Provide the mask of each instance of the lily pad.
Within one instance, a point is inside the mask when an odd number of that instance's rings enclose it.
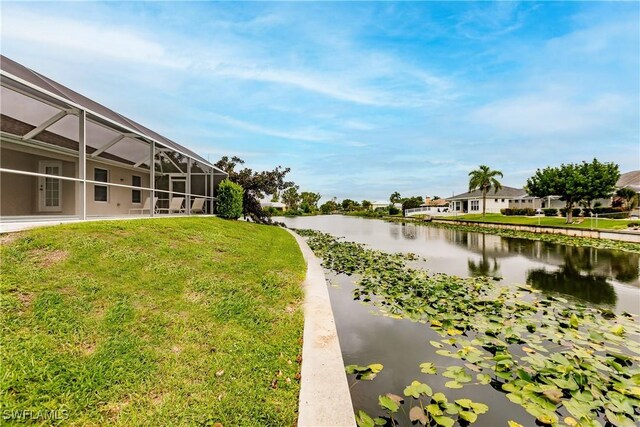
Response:
[[[409,416],[409,418],[411,422],[419,422],[423,425],[426,425],[428,422],[428,418],[423,409],[424,408],[418,407],[420,406],[415,406],[410,409]]]
[[[414,380],[410,385],[405,388],[403,392],[405,396],[411,396],[417,399],[422,395],[431,396],[433,393],[431,388],[427,384],[421,383],[418,381]]]
[[[428,374],[435,374],[438,372],[437,371],[433,363],[426,362],[421,364],[420,363],[421,372]]]

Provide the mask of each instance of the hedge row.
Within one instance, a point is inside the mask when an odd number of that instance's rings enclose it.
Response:
[[[590,209],[572,208],[572,216],[576,217],[580,216],[587,217],[598,215],[604,218],[619,219],[629,218],[629,213],[630,212],[618,207],[599,207]],[[508,216],[518,215],[519,216],[534,216],[537,210],[530,208],[519,209],[517,208],[507,208],[500,211],[503,215]],[[559,214],[564,217],[568,214],[566,208],[557,209],[553,208],[547,208],[542,210],[545,216],[549,217],[553,217]]]
[[[521,216],[534,216],[536,213],[535,209],[531,208],[504,208],[506,209],[501,209],[501,213],[506,216],[512,216],[516,215]]]

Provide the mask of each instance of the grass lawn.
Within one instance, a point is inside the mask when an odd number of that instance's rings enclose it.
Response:
[[[299,383],[295,378],[301,367],[296,360],[301,351],[304,260],[293,237],[279,228],[213,218],[173,218],[161,219],[82,223],[51,227],[2,236],[0,280],[1,304],[0,331],[0,403],[4,416],[10,411],[67,410],[65,425],[239,425],[295,425],[297,415]],[[42,426],[51,423],[41,418]]]
[[[515,224],[537,225],[563,227],[571,228],[598,229],[620,229],[624,230],[628,229],[627,225],[629,221],[622,219],[608,219],[598,218],[596,227],[596,220],[589,218],[576,218],[575,220],[582,220],[582,223],[566,224],[565,218],[559,217],[547,217],[507,216],[500,214],[486,214],[486,218],[482,218],[482,214],[467,214],[454,217],[438,217],[438,219],[451,220],[459,220],[494,223]]]

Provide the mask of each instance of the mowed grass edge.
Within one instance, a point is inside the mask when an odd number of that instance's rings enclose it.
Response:
[[[297,415],[299,384],[295,377],[301,368],[296,358],[301,354],[303,282],[306,266],[295,239],[280,228],[214,218],[167,218],[161,219],[81,223],[32,230],[5,237],[0,249],[1,334],[0,401],[3,416],[16,416],[23,411],[63,411],[69,418],[57,420],[64,425],[267,425],[295,425]],[[44,426],[52,420],[37,419]]]
[[[595,229],[602,230],[624,230],[628,229],[629,220],[623,219],[614,219],[600,218],[596,219],[590,217],[586,218],[580,217],[574,218],[576,222],[568,225],[565,218],[561,217],[556,217],[534,216],[529,217],[525,216],[507,216],[500,214],[487,214],[483,219],[482,214],[465,214],[454,217],[437,217],[438,219],[455,221],[456,220],[470,221],[481,223],[511,224],[520,225],[538,225],[565,228]]]

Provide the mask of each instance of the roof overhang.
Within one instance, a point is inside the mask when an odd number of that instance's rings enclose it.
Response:
[[[81,111],[85,111],[87,120],[133,140],[148,143],[152,142],[158,146],[167,148],[179,154],[195,161],[211,169],[214,175],[221,175],[228,176],[228,174],[205,159],[182,146],[107,108],[90,100],[91,102],[118,117],[121,120],[115,120],[87,106],[66,97],[59,91],[54,92],[55,88],[49,84],[50,88],[45,88],[22,77],[5,70],[3,64],[0,74],[0,85],[3,87],[43,103],[71,115],[76,115]],[[9,61],[13,67],[33,74],[44,82],[46,78],[19,64],[1,55],[2,63]],[[77,94],[80,99],[88,99],[82,95]],[[67,89],[71,93],[76,93]]]

